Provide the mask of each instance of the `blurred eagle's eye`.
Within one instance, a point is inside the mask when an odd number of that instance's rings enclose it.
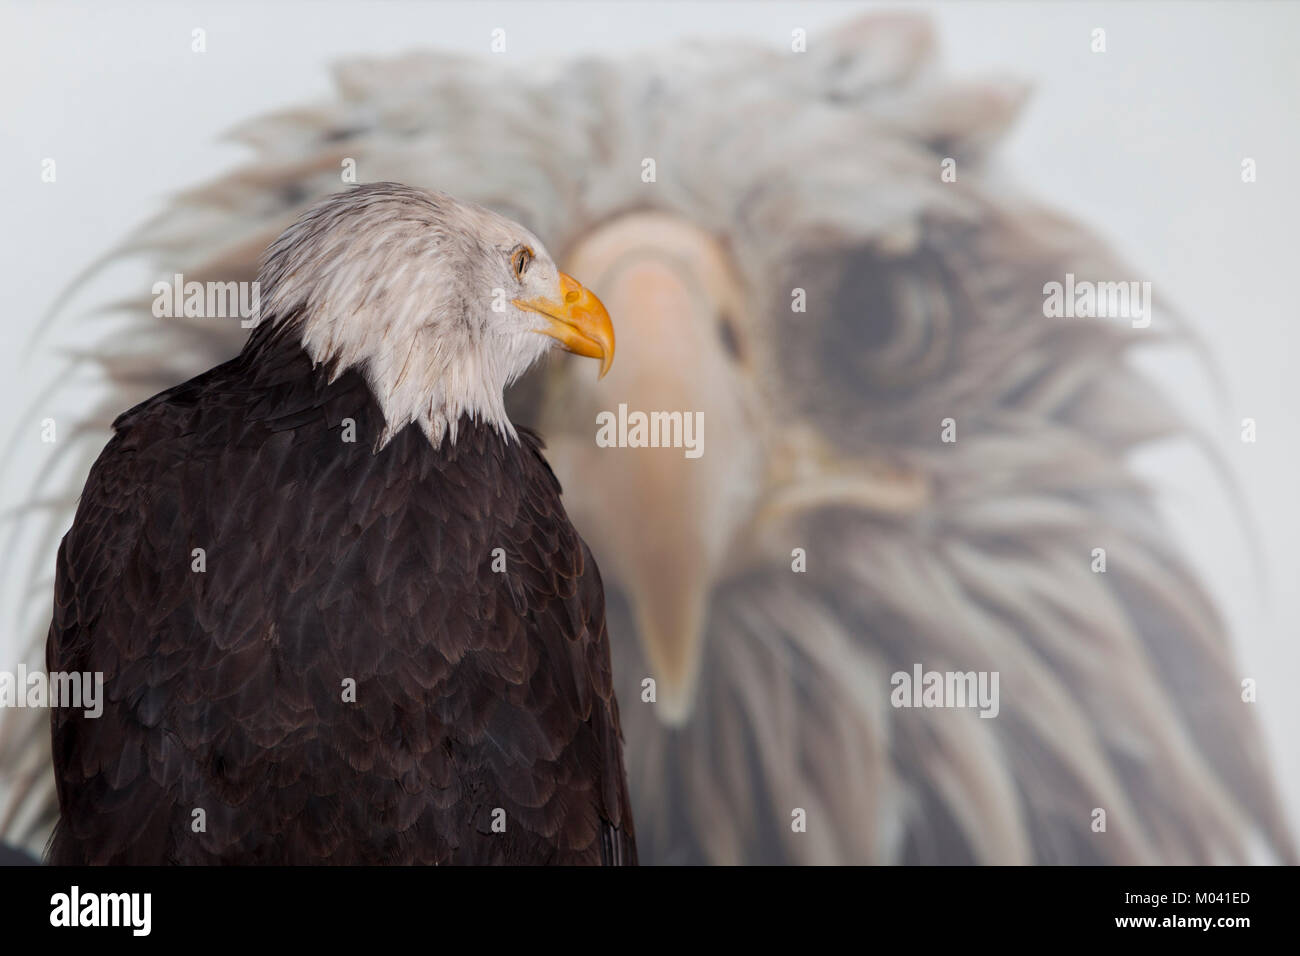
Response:
[[[957,291],[935,253],[923,249],[912,255],[899,258],[883,257],[873,251],[858,251],[844,260],[831,300],[831,315],[823,327],[822,355],[825,361],[845,371],[861,385],[872,390],[889,390],[925,383],[946,369],[953,342],[954,310]]]
[[[732,316],[726,312],[722,312],[718,318],[718,334],[724,349],[729,357],[737,361],[743,360],[743,352],[735,322]]]

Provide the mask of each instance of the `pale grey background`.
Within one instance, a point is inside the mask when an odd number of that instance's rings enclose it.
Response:
[[[1030,79],[1037,90],[1002,150],[1007,180],[1083,218],[1109,236],[1159,296],[1178,305],[1206,341],[1226,385],[1222,396],[1189,356],[1154,352],[1143,359],[1224,453],[1258,524],[1264,577],[1257,573],[1235,515],[1202,459],[1186,448],[1164,447],[1143,454],[1142,469],[1161,490],[1171,522],[1231,621],[1245,673],[1259,680],[1260,708],[1294,814],[1300,817],[1300,695],[1290,685],[1300,674],[1296,478],[1296,409],[1300,409],[1294,225],[1300,217],[1297,37],[1300,9],[1292,4],[1159,4],[952,4],[929,7],[940,31],[946,65],[955,73],[1001,73]],[[0,406],[18,439],[6,456],[0,499],[4,513],[22,505],[50,448],[39,442],[39,420],[52,414],[65,426],[96,394],[88,384],[70,383],[56,399],[28,406],[57,372],[58,348],[75,347],[92,306],[147,289],[153,278],[140,269],[117,269],[77,298],[59,328],[28,355],[21,346],[70,277],[156,209],[168,194],[236,165],[244,151],[216,141],[220,133],[252,115],[329,94],[328,63],[344,55],[390,53],[426,46],[487,54],[491,29],[507,29],[510,61],[557,59],[583,50],[611,54],[699,37],[748,37],[787,49],[791,28],[826,29],[859,11],[858,4],[642,4],[619,2],[526,4],[172,3],[5,4],[0,9],[0,181],[5,185],[0,253],[4,295]],[[58,534],[29,534],[11,546],[4,526],[0,669],[10,669],[49,607],[22,599],[33,556],[50,568]],[[1260,423],[1257,445],[1239,442],[1240,419],[1249,415]],[[1238,171],[1243,156],[1258,160],[1259,182],[1243,186]],[[1108,53],[1089,52],[1090,30],[1107,29]],[[58,183],[39,182],[43,157],[58,161]],[[207,29],[208,52],[191,53],[192,28]]]

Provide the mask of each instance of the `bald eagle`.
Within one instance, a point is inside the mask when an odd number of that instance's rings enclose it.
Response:
[[[261,273],[262,317],[241,355],[126,412],[90,473],[73,526],[60,547],[47,661],[50,671],[103,672],[107,704],[99,720],[71,710],[53,710],[53,748],[60,817],[49,855],[54,863],[635,863],[599,571],[560,503],[560,489],[533,434],[510,424],[502,390],[553,345],[610,363],[615,343],[601,301],[556,268],[537,237],[498,215],[444,195],[389,183],[355,187],[316,204],[270,247]]]
[[[1067,275],[1104,280],[1133,276],[1102,236],[1016,190],[995,149],[1028,100],[1028,85],[1014,78],[954,76],[943,68],[928,18],[896,11],[853,18],[812,37],[798,56],[773,40],[673,44],[626,57],[576,56],[545,71],[439,49],[337,63],[332,95],[242,123],[232,137],[250,153],[236,169],[182,192],[104,261],[143,257],[154,276],[251,282],[260,252],[313,201],[337,190],[342,170],[447,189],[524,223],[618,315],[622,357],[599,388],[570,362],[541,364],[506,394],[512,418],[543,433],[572,518],[601,561],[641,861],[663,863],[1193,863],[1296,858],[1286,814],[1225,624],[1165,524],[1131,454],[1155,440],[1189,435],[1188,424],[1129,356],[1146,343],[1190,340],[1171,307],[1145,333],[1098,320],[1045,321],[1042,286]],[[154,318],[144,291],[124,305],[126,326],[98,336],[72,362],[104,370],[112,395],[57,452],[76,467],[119,409],[240,351],[246,334],[235,321]],[[27,709],[0,722],[0,828],[33,846],[45,839],[53,803],[47,736]],[[594,414],[618,408],[703,412],[707,450],[695,461],[673,448],[594,448]],[[926,670],[1001,672],[1000,716],[890,706],[892,674]],[[1094,547],[1125,555],[1104,574],[1090,570]],[[50,508],[51,535],[67,523],[71,489]],[[941,422],[956,417],[960,441],[941,444]],[[955,183],[940,178],[946,159],[961,169]],[[794,548],[806,554],[805,573],[791,571]]]

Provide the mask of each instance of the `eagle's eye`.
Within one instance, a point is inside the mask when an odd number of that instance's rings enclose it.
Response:
[[[724,311],[718,316],[718,331],[719,337],[725,351],[731,359],[738,361],[743,360],[743,352],[738,331],[734,320],[730,314]]]
[[[522,280],[527,269],[534,257],[532,250],[525,246],[521,246],[512,253],[512,264],[517,278]]]
[[[848,375],[872,392],[924,384],[943,372],[952,353],[955,312],[961,298],[938,256],[924,249],[912,255],[900,258],[881,258],[869,253],[852,256],[846,262],[832,298],[832,317],[823,327],[823,359],[831,366],[841,366]]]

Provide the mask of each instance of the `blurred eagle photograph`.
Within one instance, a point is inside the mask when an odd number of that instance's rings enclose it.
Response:
[[[8,454],[41,458],[5,521],[38,543],[8,550],[12,630],[0,669],[102,675],[102,709],[0,707],[0,838],[11,853],[50,864],[679,865],[1296,863],[1292,818],[1229,620],[1134,460],[1154,443],[1181,440],[1221,468],[1184,408],[1132,353],[1156,341],[1214,360],[1158,286],[1152,326],[1112,315],[1049,316],[1047,285],[1123,283],[1150,275],[1100,228],[1020,188],[999,154],[1031,97],[1030,82],[950,70],[930,15],[844,8],[818,31],[773,14],[765,40],[712,38],[615,55],[553,48],[539,64],[494,49],[486,27],[478,54],[399,36],[412,52],[338,58],[326,97],[245,112],[232,134],[241,158],[219,174],[194,176],[115,229],[119,240],[48,296],[49,313],[15,316],[35,355],[66,332],[61,371],[28,388]],[[623,410],[699,422],[698,450],[597,439],[601,422]],[[254,289],[254,316],[156,306],[174,279],[180,288]],[[78,410],[48,446],[31,437],[60,397]],[[81,294],[109,272],[130,267],[144,277],[103,296]],[[1225,479],[1225,512],[1251,507]]]

